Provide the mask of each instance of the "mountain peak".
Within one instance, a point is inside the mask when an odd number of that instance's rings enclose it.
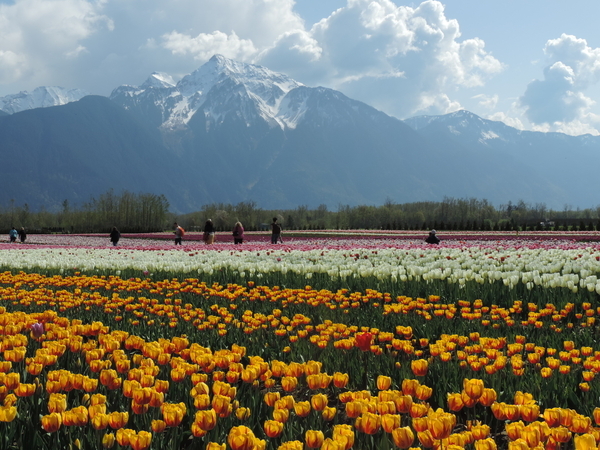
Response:
[[[3,97],[0,97],[0,109],[10,114],[30,109],[62,105],[79,100],[90,93],[80,89],[67,89],[56,86],[42,86],[35,88],[32,92],[24,91]]]
[[[153,72],[148,78],[140,87],[143,88],[170,88],[175,86],[176,84],[171,76],[168,74],[160,72]]]

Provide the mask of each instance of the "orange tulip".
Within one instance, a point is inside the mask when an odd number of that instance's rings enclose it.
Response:
[[[344,424],[336,425],[333,429],[332,438],[336,443],[341,444],[344,450],[349,450],[354,444],[355,438],[355,434],[352,426]]]
[[[435,441],[431,434],[427,429],[426,431],[420,432],[417,433],[417,437],[422,446],[426,448],[432,448],[434,445]]]
[[[112,433],[108,433],[103,436],[102,440],[102,444],[103,448],[109,449],[113,447],[115,442],[115,435]]]
[[[159,433],[163,432],[166,428],[167,424],[162,420],[152,420],[151,424],[151,428],[154,434],[155,433]]]
[[[390,433],[395,429],[399,427],[401,422],[400,415],[398,414],[382,414],[381,417],[381,425],[385,432]]]
[[[50,395],[48,402],[48,409],[50,413],[60,413],[66,410],[67,404],[67,398],[66,394],[54,393]]]
[[[571,426],[569,428],[572,432],[582,434],[589,433],[591,426],[591,418],[583,416],[578,414],[573,417]]]
[[[325,407],[322,412],[322,416],[323,420],[328,421],[332,421],[337,413],[337,409],[334,407]]]
[[[101,430],[106,429],[109,425],[109,415],[107,414],[101,413],[97,413],[92,416],[90,413],[90,422],[92,426],[95,430]],[[92,406],[89,408],[93,408],[100,405],[95,405],[97,406]]]
[[[307,430],[305,434],[305,441],[306,445],[310,448],[316,449],[321,447],[323,443],[324,439],[324,435],[322,431],[318,430]]]
[[[281,379],[281,384],[284,391],[289,392],[290,392],[296,389],[298,383],[298,379],[295,377],[288,377],[286,376]]]
[[[412,446],[415,438],[413,431],[409,427],[405,427],[397,428],[392,431],[392,438],[395,445],[401,449],[406,449]]]
[[[176,404],[164,403],[161,408],[163,419],[167,426],[172,427],[176,427],[180,425],[183,419],[187,412],[185,404],[183,403]]]
[[[360,423],[360,427],[358,424],[356,428],[360,428],[364,432],[371,435],[377,433],[381,427],[381,416],[367,412],[361,415],[357,420],[357,423]]]
[[[594,422],[597,424],[595,425],[600,425],[600,407],[596,407],[593,412]]]
[[[133,433],[130,437],[129,444],[133,450],[145,450],[149,448],[151,444],[152,436],[151,432],[143,431],[139,431],[137,434]]]
[[[243,426],[237,426],[230,429],[228,436],[227,441],[232,450],[253,450],[255,443],[256,438],[250,428]]]
[[[495,390],[490,388],[484,388],[481,397],[479,397],[478,402],[483,406],[488,407],[492,405],[497,399],[497,394]]]
[[[398,413],[407,413],[410,411],[413,401],[413,399],[411,395],[397,395],[393,400],[396,405],[396,409]]]
[[[463,388],[467,395],[472,399],[476,400],[480,398],[483,394],[484,386],[483,380],[477,379],[463,379]]]
[[[226,450],[226,444],[220,444],[213,442],[209,442],[206,447],[206,450]]]
[[[287,409],[275,409],[273,412],[273,419],[282,423],[286,423],[288,421],[289,417],[289,410]]]
[[[242,407],[238,407],[235,411],[236,418],[240,420],[245,420],[249,418],[251,414],[251,412],[250,408]]]
[[[55,432],[61,427],[62,423],[62,418],[60,413],[53,412],[47,415],[43,416],[41,420],[42,426],[46,432],[50,433]]]
[[[328,399],[326,395],[324,394],[316,394],[311,397],[310,403],[311,401],[311,403],[312,408],[316,411],[323,411],[326,406],[328,406]]]
[[[347,385],[349,381],[349,375],[346,373],[335,372],[333,376],[333,383],[335,387],[340,388],[345,388]]]
[[[112,429],[121,429],[128,423],[129,417],[129,412],[119,412],[115,411],[109,414],[109,424]]]
[[[264,429],[265,433],[269,438],[273,438],[278,437],[280,436],[283,430],[284,424],[281,422],[274,420],[267,420],[264,424]]]
[[[495,442],[492,438],[488,438],[483,440],[479,440],[474,442],[475,450],[496,450],[497,446]]]
[[[428,361],[424,359],[417,359],[419,360],[415,360],[411,361],[411,369],[414,375],[417,376],[424,376],[427,374],[428,370]]]
[[[560,427],[552,428],[551,430],[551,434],[554,439],[559,443],[565,443],[570,441],[572,437],[572,433],[565,427],[559,426]]]
[[[578,435],[574,437],[574,446],[576,450],[596,450],[597,448],[595,439],[593,435],[588,433],[589,434]]]
[[[206,431],[212,430],[216,425],[217,421],[217,417],[216,413],[214,409],[205,410],[197,411],[195,417],[194,422],[201,428]]]
[[[424,385],[420,385],[416,390],[415,395],[417,399],[424,401],[429,399],[433,393],[433,389],[430,387]]]
[[[476,425],[471,428],[471,433],[474,440],[480,440],[484,439],[488,437],[490,433],[490,428],[488,425],[482,424],[484,425]]]
[[[462,397],[460,393],[448,393],[447,395],[448,409],[455,412],[461,411],[464,406],[464,403],[462,399]]]
[[[302,417],[307,417],[311,410],[311,406],[309,402],[307,401],[303,401],[301,402],[296,402],[294,405],[294,411],[297,416]]]
[[[539,405],[531,404],[525,404],[520,407],[520,413],[522,419],[528,422],[532,422],[537,420],[540,416],[540,412]]]
[[[453,414],[444,412],[439,408],[436,412],[430,414],[427,418],[427,422],[428,428],[430,432],[434,439],[439,440],[446,439],[451,433],[456,423],[456,418]]]
[[[412,418],[422,417],[426,415],[429,409],[429,406],[425,404],[421,404],[413,403],[411,406],[409,413]]]
[[[379,375],[376,382],[378,390],[386,390],[390,388],[391,384],[391,377],[382,375]]]
[[[264,401],[269,407],[273,407],[276,401],[280,399],[280,393],[278,392],[267,392],[264,396]]]
[[[416,392],[416,390],[420,384],[418,380],[412,379],[404,379],[402,383],[402,391],[404,395],[410,396],[414,396]]]

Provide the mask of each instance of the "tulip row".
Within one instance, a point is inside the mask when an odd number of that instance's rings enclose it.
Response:
[[[159,447],[167,442],[178,448],[185,436],[204,442],[207,448],[224,448],[224,440],[233,449],[260,449],[275,445],[282,449],[303,447],[350,450],[356,443],[361,449],[369,442],[393,442],[397,448],[407,448],[418,442],[423,448],[463,448],[471,443],[478,449],[496,449],[493,431],[504,433],[513,448],[556,448],[573,438],[576,446],[596,444],[600,439],[600,407],[594,410],[593,419],[571,409],[548,408],[543,411],[530,393],[516,392],[512,403],[499,403],[494,389],[486,388],[482,379],[464,379],[461,393],[447,395],[447,409],[432,409],[427,402],[434,390],[415,379],[402,379],[400,390],[392,390],[392,376],[377,375],[375,396],[370,391],[348,389],[350,378],[346,373],[326,374],[320,361],[297,362],[267,361],[258,356],[247,355],[244,347],[233,345],[231,349],[211,350],[178,336],[151,341],[97,322],[85,324],[78,320],[69,320],[50,311],[32,314],[0,312],[5,321],[2,345],[4,351],[23,350],[23,360],[3,361],[0,379],[1,421],[12,425],[18,418],[25,429],[14,442],[3,442],[5,448],[32,445],[32,439],[58,444],[67,440],[81,448],[110,448],[115,444],[137,450]],[[459,415],[460,410],[479,407],[489,409],[504,428],[493,430],[486,424],[462,421],[468,415]],[[373,334],[364,331],[356,336],[356,348],[366,355],[371,349]],[[424,377],[428,369],[427,360],[414,360],[411,365],[414,376]],[[20,377],[23,368],[31,383],[22,383]],[[331,423],[331,437],[325,438],[326,423]],[[297,437],[300,429],[305,442],[288,439]],[[236,425],[236,421],[244,421],[249,425]],[[480,336],[469,336],[473,342]]]
[[[538,245],[516,247],[508,245],[460,245],[431,248],[420,245],[396,243],[366,248],[272,248],[245,246],[243,250],[222,245],[209,250],[202,247],[187,249],[137,249],[78,248],[10,247],[0,253],[0,267],[34,271],[60,270],[70,272],[74,269],[89,274],[102,273],[135,275],[165,273],[192,274],[224,283],[256,280],[269,284],[297,285],[312,278],[316,283],[343,286],[384,285],[392,291],[398,291],[409,285],[428,284],[433,290],[454,294],[456,289],[470,288],[483,293],[492,292],[504,286],[509,289],[538,290],[557,289],[578,292],[600,293],[600,247],[565,244],[549,247]]]
[[[211,336],[213,344],[234,343],[255,337],[269,345],[274,356],[281,350],[294,358],[311,349],[306,346],[314,346],[332,360],[337,370],[344,372],[351,370],[350,358],[340,358],[335,354],[347,354],[360,345],[360,338],[366,330],[371,337],[367,345],[377,364],[392,364],[401,376],[411,376],[409,369],[417,361],[425,361],[435,369],[445,373],[450,365],[456,367],[456,373],[483,373],[501,378],[508,372],[517,379],[554,379],[553,375],[564,375],[578,390],[586,392],[596,388],[592,381],[600,367],[598,350],[586,344],[576,348],[573,341],[559,339],[563,335],[582,337],[581,332],[595,318],[586,313],[586,321],[577,326],[567,321],[584,312],[596,313],[585,302],[580,309],[569,303],[560,311],[547,304],[545,309],[554,311],[552,322],[546,328],[561,332],[552,346],[548,340],[536,342],[518,334],[530,328],[534,333],[545,328],[537,328],[539,320],[516,321],[511,318],[525,308],[527,314],[537,314],[535,304],[524,308],[518,301],[507,310],[484,306],[482,301],[459,301],[457,305],[441,304],[438,296],[413,299],[401,296],[394,300],[387,294],[371,290],[363,294],[340,291],[333,293],[308,287],[298,290],[232,285],[225,287],[217,285],[208,286],[195,280],[152,282],[148,280],[125,280],[115,277],[47,277],[23,274],[13,275],[5,273],[0,281],[20,288],[7,287],[0,291],[4,298],[21,299],[12,306],[43,309],[50,306],[74,317],[79,317],[81,312],[102,311],[101,321],[115,321],[123,326],[139,328],[146,334],[161,336],[165,326],[191,335],[201,333],[204,340]],[[482,337],[472,332],[466,335],[438,333],[449,323],[457,330],[456,320],[461,318],[465,330],[478,325],[482,332],[502,332],[505,336],[497,338]],[[385,329],[391,315],[400,315],[407,325]],[[12,349],[3,353],[8,361],[22,361],[23,355]],[[206,302],[185,303],[174,295],[206,298]],[[382,328],[363,327],[357,317],[367,318],[371,325],[380,324]],[[504,319],[490,328],[487,324],[495,315]],[[61,289],[56,291],[46,288],[53,283]],[[160,298],[145,297],[152,293]],[[474,321],[472,316],[479,317],[481,322]],[[413,329],[421,331],[415,337]],[[255,310],[239,308],[244,305]],[[354,368],[360,373],[364,368]]]

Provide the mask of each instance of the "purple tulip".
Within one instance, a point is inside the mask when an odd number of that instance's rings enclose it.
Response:
[[[43,335],[44,331],[44,327],[43,323],[39,322],[38,322],[31,325],[31,331],[35,339],[38,339]]]

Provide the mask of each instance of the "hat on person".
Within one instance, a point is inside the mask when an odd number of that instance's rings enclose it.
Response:
[[[431,234],[436,234],[436,230],[434,229],[432,229],[430,233]]]

